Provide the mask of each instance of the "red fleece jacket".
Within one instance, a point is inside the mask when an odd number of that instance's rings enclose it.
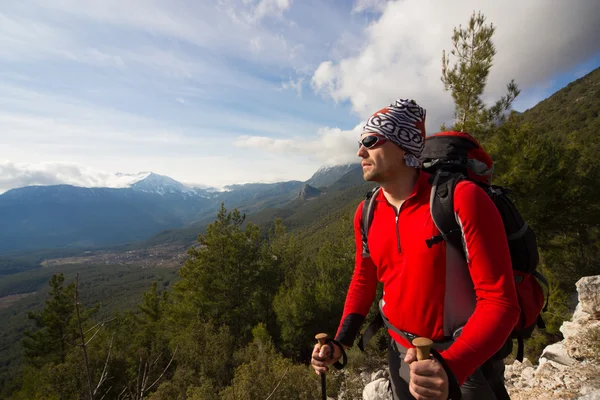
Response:
[[[428,174],[421,172],[411,195],[402,205],[397,220],[395,209],[387,202],[381,190],[375,199],[373,220],[368,235],[370,257],[362,258],[362,238],[360,229],[363,203],[357,208],[354,220],[356,247],[356,263],[336,339],[346,345],[352,345],[375,297],[377,282],[383,282],[383,310],[392,325],[403,331],[437,340],[444,340],[444,312],[446,291],[452,291],[452,287],[446,288],[446,243],[442,242],[429,248],[425,240],[440,234],[431,218],[429,202],[431,187]],[[518,320],[520,313],[508,245],[501,217],[493,202],[482,189],[472,182],[462,181],[455,188],[454,208],[462,227],[468,258],[467,267],[474,289],[475,309],[456,341],[441,354],[461,385],[471,373],[499,350],[505,342]],[[412,347],[411,343],[389,329],[390,335],[404,347]]]

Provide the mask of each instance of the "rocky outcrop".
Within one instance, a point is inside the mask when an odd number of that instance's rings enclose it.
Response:
[[[507,366],[505,375],[507,387],[512,399],[516,400],[561,399],[600,400],[600,320],[600,276],[583,277],[577,284],[577,288],[579,300],[571,321],[564,322],[560,329],[564,339],[545,348],[536,367],[526,360],[522,363],[516,361],[511,365]]]
[[[303,200],[307,200],[315,198],[320,196],[322,192],[318,189],[308,184],[305,184],[298,194],[297,197],[303,199]]]
[[[363,391],[363,400],[380,400],[384,399],[388,400],[392,400],[392,398],[389,385],[390,385],[388,371],[383,370],[372,374],[371,381],[365,387]]]

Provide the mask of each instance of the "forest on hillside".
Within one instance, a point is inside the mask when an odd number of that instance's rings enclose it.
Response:
[[[168,287],[156,282],[146,289],[135,310],[123,309],[108,316],[95,306],[78,300],[85,294],[85,281],[69,282],[59,273],[50,278],[48,298],[43,309],[29,314],[36,327],[23,334],[24,359],[18,375],[2,388],[1,398],[24,399],[269,399],[320,399],[319,379],[308,364],[316,333],[335,334],[354,267],[355,248],[352,221],[360,193],[355,201],[327,209],[327,215],[293,214],[256,224],[236,209],[229,210],[222,206],[213,222],[189,250],[176,282]],[[484,53],[475,45],[468,49],[474,56],[461,58],[462,51],[445,54],[441,78],[453,96],[456,109],[454,129],[470,132],[483,144],[495,161],[494,183],[511,188],[513,200],[537,236],[541,259],[540,269],[550,281],[549,309],[544,315],[547,327],[525,343],[529,358],[534,360],[544,346],[561,338],[558,326],[569,317],[569,297],[575,290],[574,283],[582,276],[600,274],[600,175],[598,134],[600,127],[600,67],[523,114],[510,113],[510,105],[519,94],[517,83],[508,82],[506,95],[487,108],[480,99],[495,53],[490,30],[481,14],[474,14],[469,28],[457,28],[452,36],[454,49],[463,49],[463,39],[486,32],[478,46],[487,46]],[[361,368],[386,365],[385,333],[380,332],[364,353],[352,348],[347,369],[328,374],[328,391],[332,397],[343,387],[350,398],[361,398],[361,388],[351,377],[360,373]],[[299,222],[313,217],[311,224]]]

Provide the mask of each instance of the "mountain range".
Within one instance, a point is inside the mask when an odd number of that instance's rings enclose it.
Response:
[[[0,219],[4,222],[0,226],[0,251],[46,248],[92,248],[122,244],[146,239],[162,231],[191,225],[196,230],[195,222],[214,219],[214,214],[222,203],[229,209],[237,208],[246,213],[253,213],[267,208],[280,207],[299,198],[314,198],[348,174],[360,172],[360,164],[350,164],[333,167],[321,167],[307,182],[293,181],[274,183],[254,183],[230,185],[219,191],[213,189],[191,188],[169,177],[151,173],[140,173],[127,176],[120,174],[120,178],[130,180],[128,187],[116,188],[90,188],[68,185],[30,186],[10,190],[0,195]]]

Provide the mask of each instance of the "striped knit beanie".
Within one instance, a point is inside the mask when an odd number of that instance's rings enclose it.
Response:
[[[426,133],[425,126],[426,110],[419,106],[414,100],[402,99],[398,99],[393,103],[386,107],[376,112],[368,119],[366,124],[363,128],[363,133],[368,132],[376,133],[382,135],[402,148],[405,152],[405,159],[407,166],[417,168],[421,167],[419,159],[423,150]]]

